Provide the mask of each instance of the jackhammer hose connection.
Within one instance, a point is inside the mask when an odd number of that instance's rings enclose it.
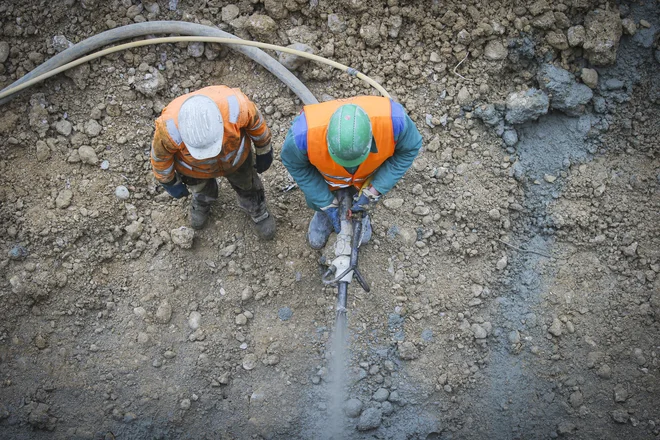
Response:
[[[350,67],[322,57],[293,49],[270,44],[239,39],[231,34],[209,26],[177,21],[155,21],[128,25],[113,29],[91,37],[56,55],[4,89],[0,93],[0,104],[9,101],[14,94],[52,76],[86,62],[114,52],[131,48],[154,44],[184,42],[206,42],[230,45],[232,49],[245,55],[267,69],[290,88],[306,105],[319,102],[299,79],[276,60],[258,48],[269,49],[292,54],[326,64],[356,76],[374,87],[385,97],[390,97],[387,91],[374,80]],[[90,55],[84,55],[98,48],[120,40],[159,33],[175,33],[193,35],[173,37],[155,38],[128,43],[108,48]]]

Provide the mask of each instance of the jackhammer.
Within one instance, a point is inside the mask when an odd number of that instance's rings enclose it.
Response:
[[[358,269],[358,251],[363,239],[366,225],[369,221],[368,215],[362,212],[350,213],[352,198],[347,189],[341,189],[338,194],[339,210],[341,221],[341,228],[335,243],[335,256],[322,278],[322,282],[326,285],[337,285],[338,293],[336,310],[338,323],[346,323],[347,289],[354,276],[365,292],[370,292],[370,287]]]

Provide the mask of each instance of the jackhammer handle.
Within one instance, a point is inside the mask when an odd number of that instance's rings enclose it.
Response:
[[[353,267],[353,273],[363,290],[367,292],[370,292],[370,287],[356,266],[354,269]]]

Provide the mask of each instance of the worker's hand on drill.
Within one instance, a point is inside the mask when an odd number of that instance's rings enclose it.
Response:
[[[341,230],[341,224],[339,211],[338,206],[338,201],[335,199],[331,204],[321,209],[329,218],[336,233],[339,233]]]
[[[351,213],[360,212],[366,212],[379,200],[380,194],[376,189],[371,186],[362,191],[359,197],[354,203],[351,208]]]
[[[261,148],[257,149],[256,162],[254,166],[258,174],[260,174],[266,171],[271,165],[273,161],[273,151],[272,146],[269,147],[266,153],[260,154],[259,155],[259,151],[263,149]],[[262,148],[267,148],[266,146]]]
[[[184,197],[189,195],[189,192],[185,184],[183,184],[179,178],[177,176],[169,182],[165,183],[161,183],[164,189],[173,197],[177,199]]]

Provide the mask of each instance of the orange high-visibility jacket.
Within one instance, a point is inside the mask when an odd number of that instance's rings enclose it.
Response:
[[[348,187],[352,185],[359,189],[376,170],[382,164],[394,154],[395,144],[390,102],[389,98],[370,96],[363,96],[353,98],[337,100],[305,106],[303,110],[307,123],[307,152],[310,163],[315,166],[322,175],[332,191]],[[370,153],[365,161],[361,164],[353,175],[349,174],[344,167],[334,162],[328,152],[327,139],[327,130],[330,119],[335,110],[345,104],[355,104],[362,108],[370,118],[377,152]]]
[[[255,105],[237,88],[231,88],[224,86],[210,86],[176,98],[164,109],[155,123],[155,132],[152,144],[151,155],[152,169],[157,180],[164,183],[172,181],[175,176],[174,171],[187,176],[203,179],[215,178],[233,173],[248,157],[253,140],[258,153],[260,147],[264,147],[270,143],[271,135],[263,117]],[[178,128],[178,113],[183,103],[189,96],[203,94],[212,99],[218,106],[222,115],[224,126],[224,136],[222,149],[219,155],[210,159],[198,160],[192,157],[182,140]]]

